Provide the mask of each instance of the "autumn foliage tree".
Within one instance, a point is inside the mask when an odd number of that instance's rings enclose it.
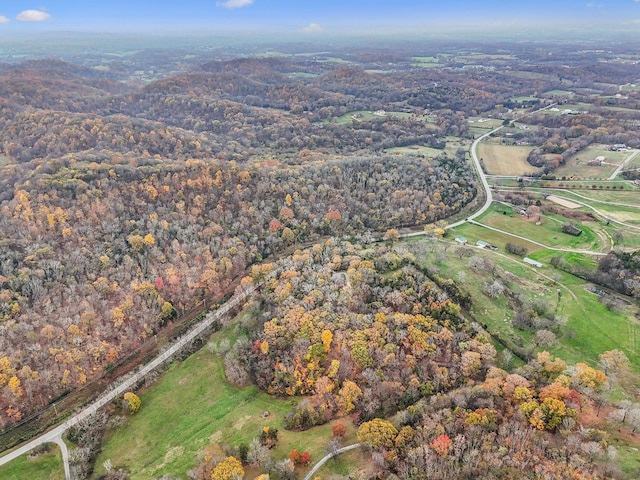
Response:
[[[244,475],[244,469],[240,461],[233,456],[229,456],[215,466],[211,474],[211,480],[241,480]]]
[[[376,418],[372,420],[361,424],[357,431],[357,437],[360,442],[365,443],[373,448],[387,447],[392,449],[396,437],[398,433],[398,431],[393,424],[386,420]]]
[[[126,392],[123,397],[127,408],[131,413],[136,413],[139,409],[141,405],[141,401],[139,397],[135,393],[131,392]]]

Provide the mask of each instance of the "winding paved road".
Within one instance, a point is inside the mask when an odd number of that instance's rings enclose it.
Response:
[[[446,229],[454,228],[463,224],[470,220],[473,220],[484,213],[491,205],[493,201],[492,191],[491,190],[477,154],[477,146],[483,139],[505,127],[504,126],[500,126],[478,137],[473,143],[471,149],[471,154],[474,165],[477,171],[483,188],[485,192],[486,198],[484,205],[478,210],[465,219],[459,221],[446,226]]]
[[[327,455],[320,460],[310,471],[302,480],[310,480],[315,473],[330,459],[340,454],[353,449],[361,447],[362,446],[361,442],[347,446],[343,447]]]
[[[604,256],[608,254],[601,252],[597,252],[589,250],[575,249],[563,248],[551,247],[526,237],[522,236],[516,234],[483,224],[474,220],[470,220],[470,223],[491,230],[517,238],[542,247],[549,250],[556,251],[570,252],[583,254],[587,255],[598,256]]]
[[[635,150],[632,154],[627,157],[616,169],[611,175],[608,179],[609,180],[614,180],[620,173],[629,161],[630,162],[639,152],[640,154],[640,150]]]
[[[597,214],[608,221],[618,224],[631,229],[640,230],[640,226],[623,222],[612,217],[602,212],[588,203],[579,200],[573,197],[567,197],[554,193],[555,197],[567,200],[579,204],[592,210]],[[622,203],[597,200],[581,195],[571,190],[571,194],[594,202],[599,203],[629,207],[634,207],[638,209],[639,205],[635,205]],[[546,188],[543,190],[551,190],[559,192],[566,192],[566,190],[560,189],[550,189]],[[518,187],[503,187],[498,190],[512,190]],[[541,193],[546,193],[541,189],[537,190],[533,190]]]
[[[81,411],[64,422],[34,439],[1,457],[0,458],[0,465],[5,464],[43,444],[50,443],[57,443],[61,449],[65,471],[65,480],[72,480],[68,458],[68,449],[62,438],[63,434],[70,428],[94,414],[101,408],[116,398],[133,389],[137,383],[147,375],[183,349],[207,329],[211,327],[214,322],[221,319],[227,312],[243,301],[264,284],[266,280],[276,275],[282,269],[277,269],[272,272],[259,284],[246,288],[232,298],[217,310],[207,315],[200,323],[148,363],[139,367],[133,372],[120,379],[109,387],[102,395]]]

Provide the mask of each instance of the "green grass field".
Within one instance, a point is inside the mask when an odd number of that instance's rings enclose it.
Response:
[[[634,197],[640,195],[640,192],[596,190],[575,191],[570,190],[554,191],[557,195],[585,203],[593,207],[607,217],[627,224],[640,226],[640,202],[637,207],[633,206],[636,201]],[[597,197],[609,202],[620,202],[627,205],[616,205],[608,203],[603,203],[597,200]],[[635,231],[637,236],[639,232],[635,229],[626,229],[618,224],[618,228],[625,230]],[[585,206],[583,210],[588,211]]]
[[[640,154],[638,154],[632,159],[626,165],[624,170],[628,170],[638,168],[640,168]]]
[[[612,189],[581,191],[575,192],[595,202],[602,201],[624,203],[633,205],[634,204],[638,205],[638,209],[640,209],[640,188],[627,189],[627,188],[623,190],[610,190]]]
[[[607,150],[601,145],[592,145],[585,149],[568,158],[565,164],[555,170],[554,174],[558,177],[603,178],[608,178],[614,171],[617,165],[623,162],[629,156],[630,152],[620,152]],[[588,162],[599,156],[605,157],[605,165],[599,166],[589,166]]]
[[[499,204],[494,204],[487,212],[477,219],[479,223],[531,239],[549,247],[557,248],[562,247],[599,250],[602,246],[598,236],[594,232],[591,225],[584,223],[577,224],[584,232],[578,237],[562,232],[562,225],[567,219],[556,215],[544,214],[541,225],[537,225],[516,212],[513,208]]]
[[[287,75],[288,77],[293,78],[314,78],[318,76],[318,74],[306,72],[292,72]]]
[[[450,230],[449,237],[454,238],[460,236],[466,237],[470,245],[475,245],[478,240],[485,241],[504,250],[506,243],[517,243],[527,247],[529,252],[535,252],[543,248],[536,244],[515,238],[510,235],[488,229],[481,226],[467,223]]]
[[[569,96],[573,96],[574,94],[573,92],[565,90],[554,89],[554,90],[545,91],[542,95],[543,97],[548,96],[564,96],[562,97]]]
[[[217,443],[232,445],[248,444],[266,426],[279,429],[279,444],[272,452],[275,459],[284,459],[292,449],[309,450],[314,462],[323,456],[326,443],[331,437],[331,425],[327,424],[304,432],[290,432],[283,429],[284,418],[299,399],[277,399],[259,391],[255,386],[239,388],[227,382],[224,376],[222,359],[205,348],[185,360],[175,364],[151,387],[140,394],[142,406],[139,412],[127,419],[126,423],[108,435],[96,464],[96,475],[104,473],[102,463],[109,458],[114,466],[125,466],[131,471],[131,480],[156,478],[162,475],[173,475],[185,479],[186,472],[198,464],[198,455],[206,446]],[[233,340],[237,333],[229,330],[214,334],[212,340],[217,341],[224,335]],[[355,442],[355,429],[349,425],[345,442]],[[266,419],[262,415],[264,411],[271,413]]]
[[[485,63],[489,61],[494,62],[515,60],[517,58],[513,55],[509,54],[495,54],[473,53],[463,55],[459,55],[455,56],[454,61],[462,63],[469,64]]]
[[[386,153],[417,156],[429,158],[434,158],[444,153],[445,154],[450,157],[455,156],[457,150],[461,148],[468,150],[469,146],[469,142],[458,137],[447,137],[444,139],[446,142],[445,148],[441,150],[427,146],[421,145],[410,145],[403,147],[393,147],[385,150]]]
[[[48,452],[40,454],[31,459],[28,455],[24,455],[12,461],[6,465],[0,467],[0,479],[5,480],[64,480],[65,477],[59,448],[55,444],[51,444],[51,448]]]
[[[438,58],[431,56],[415,56],[410,59],[414,62],[410,64],[415,67],[426,68],[431,68],[439,66],[439,62]]]
[[[507,254],[501,249],[497,252],[473,248],[473,254],[487,259],[500,266],[499,275],[505,279],[506,286],[516,293],[522,293],[529,299],[547,304],[552,311],[557,307],[557,314],[567,316],[568,324],[560,328],[561,333],[556,344],[546,349],[569,362],[585,361],[595,366],[599,353],[616,348],[623,350],[630,360],[635,371],[640,371],[640,353],[638,339],[640,326],[633,316],[638,307],[629,307],[621,313],[610,312],[598,300],[597,296],[585,290],[586,283],[576,277],[553,268],[548,262],[554,256],[564,256],[569,260],[593,266],[593,259],[575,254],[566,254],[544,250],[539,250],[530,255],[544,263],[545,267],[539,270],[523,263],[520,258]],[[474,304],[472,312],[479,321],[487,325],[489,331],[510,340],[520,337],[525,345],[529,345],[533,337],[532,333],[513,328],[510,321],[514,315],[505,298],[491,299],[482,293],[482,286],[493,279],[484,272],[477,272],[468,266],[468,259],[459,259],[454,246],[446,253],[446,260],[437,262],[438,252],[427,249],[421,260],[427,264],[436,265],[443,276],[455,278],[460,270],[466,274],[461,286],[472,295]],[[563,292],[558,303],[557,288]]]

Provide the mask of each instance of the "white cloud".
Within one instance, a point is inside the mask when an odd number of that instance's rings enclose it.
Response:
[[[37,10],[26,10],[18,14],[16,18],[18,21],[31,22],[36,22],[45,21],[49,19],[51,15],[45,12]]]
[[[252,5],[254,1],[255,0],[225,0],[227,1],[217,3],[217,6],[229,9],[233,9],[246,7]]]
[[[316,23],[312,23],[307,26],[301,29],[302,34],[303,33],[318,33],[324,31],[324,28],[320,25]]]
[[[9,19],[5,16],[0,16],[0,24],[4,24],[9,23]]]

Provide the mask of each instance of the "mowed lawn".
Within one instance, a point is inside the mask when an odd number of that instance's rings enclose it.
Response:
[[[27,455],[24,455],[0,467],[0,479],[5,480],[64,480],[65,476],[59,447],[55,444],[51,444],[51,448],[45,453],[40,454],[32,458]]]
[[[184,361],[175,364],[152,386],[140,394],[142,405],[140,411],[127,419],[125,423],[107,436],[101,453],[96,463],[96,477],[104,473],[103,462],[109,458],[114,466],[126,466],[131,473],[131,480],[144,480],[169,475],[185,478],[187,471],[199,464],[198,456],[207,446],[215,444],[236,446],[248,443],[259,435],[265,425],[279,430],[279,444],[271,453],[278,460],[285,459],[293,448],[312,453],[312,463],[324,456],[324,449],[331,436],[331,425],[327,424],[304,432],[292,432],[284,430],[284,417],[300,399],[277,399],[259,391],[254,385],[239,389],[225,380],[222,358],[204,348]],[[355,430],[349,423],[346,443],[355,442]],[[269,417],[262,417],[265,411],[269,411]],[[221,332],[213,336],[218,339]]]
[[[486,172],[491,175],[501,175],[518,176],[532,174],[538,171],[538,168],[533,166],[527,162],[527,157],[532,148],[529,146],[512,146],[481,142],[478,146],[478,155],[482,160],[485,166]]]

